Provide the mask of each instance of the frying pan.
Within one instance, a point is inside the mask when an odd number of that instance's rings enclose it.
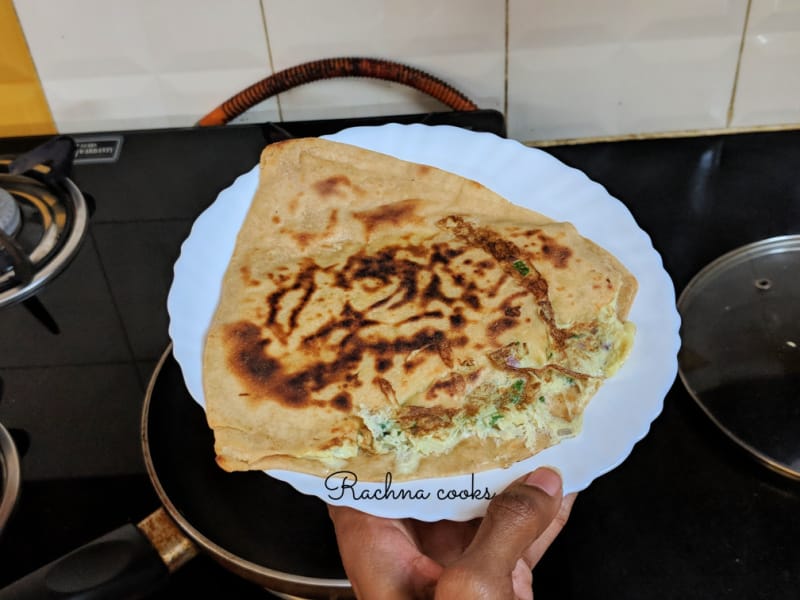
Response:
[[[141,426],[142,447],[149,476],[163,506],[136,525],[127,524],[41,568],[0,591],[0,598],[117,598],[146,596],[167,581],[168,574],[178,568],[202,551],[233,572],[283,597],[324,598],[349,598],[353,595],[338,554],[334,532],[324,503],[317,498],[300,494],[287,484],[259,472],[226,473],[214,461],[213,434],[207,425],[204,411],[189,395],[170,345],[163,354],[150,381],[144,402]]]
[[[20,469],[19,458],[14,441],[7,429],[0,422],[0,536],[15,507],[19,493],[20,483]]]

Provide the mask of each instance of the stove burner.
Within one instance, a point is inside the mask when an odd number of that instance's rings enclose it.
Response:
[[[21,225],[21,212],[16,202],[11,194],[4,189],[0,187],[0,230],[10,236],[14,236],[18,231]]]
[[[64,176],[75,148],[71,139],[61,137],[54,139],[26,154],[16,157],[0,157],[0,307],[21,301],[32,296],[47,282],[60,273],[75,255],[85,234],[88,223],[88,207],[84,197],[72,181]]]

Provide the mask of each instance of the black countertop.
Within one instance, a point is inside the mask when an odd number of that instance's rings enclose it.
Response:
[[[663,412],[622,466],[596,481],[580,496],[567,529],[535,572],[546,597],[577,598],[613,597],[690,598],[795,598],[800,590],[800,518],[800,484],[769,471],[712,425],[677,379],[665,400]],[[629,207],[641,227],[649,233],[679,294],[700,268],[726,252],[761,239],[800,232],[800,182],[794,165],[800,156],[800,132],[784,132],[599,144],[550,149],[552,153],[566,163],[581,169]]]
[[[88,237],[74,263],[39,296],[62,330],[54,337],[20,305],[0,309],[0,376],[3,382],[0,422],[12,430],[23,452],[23,487],[18,507],[0,541],[0,587],[89,540],[126,522],[138,522],[160,505],[145,472],[139,445],[139,415],[148,379],[168,343],[165,301],[174,261],[195,217],[239,174],[254,164],[266,140],[263,127],[235,127],[125,133],[120,160],[115,169],[103,164],[75,165],[74,180],[97,201]],[[764,469],[712,425],[677,379],[651,429],[622,465],[596,480],[578,498],[569,524],[533,574],[536,598],[797,598],[800,584],[800,484]],[[773,236],[800,233],[800,181],[795,166],[800,158],[800,131],[605,143],[546,148],[547,152],[586,173],[624,203],[650,237],[679,293],[697,271],[716,257],[743,244]],[[201,556],[177,572],[157,598],[186,594],[261,599],[270,595]],[[22,150],[36,140],[0,140],[0,153]]]

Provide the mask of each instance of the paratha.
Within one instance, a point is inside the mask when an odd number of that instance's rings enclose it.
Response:
[[[601,384],[624,362],[633,342],[635,326],[626,320],[638,282],[614,256],[579,234],[573,226],[515,205],[476,182],[450,173],[337,142],[313,138],[271,144],[261,153],[259,185],[237,239],[204,347],[203,380],[207,419],[214,432],[217,461],[225,470],[284,469],[323,476],[342,470],[354,471],[361,481],[383,481],[388,471],[398,481],[474,472],[510,465],[579,432],[584,409]]]

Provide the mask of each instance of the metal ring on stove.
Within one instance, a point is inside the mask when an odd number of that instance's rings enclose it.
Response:
[[[0,293],[0,307],[19,302],[34,295],[48,282],[60,273],[70,262],[75,255],[87,231],[89,213],[86,200],[78,187],[69,179],[64,179],[61,183],[66,189],[72,205],[72,226],[67,234],[67,238],[55,256],[37,270],[30,282],[12,287]]]
[[[5,427],[0,423],[0,470],[2,477],[0,488],[0,534],[1,534],[16,505],[20,487],[20,469],[19,458],[15,443]]]

